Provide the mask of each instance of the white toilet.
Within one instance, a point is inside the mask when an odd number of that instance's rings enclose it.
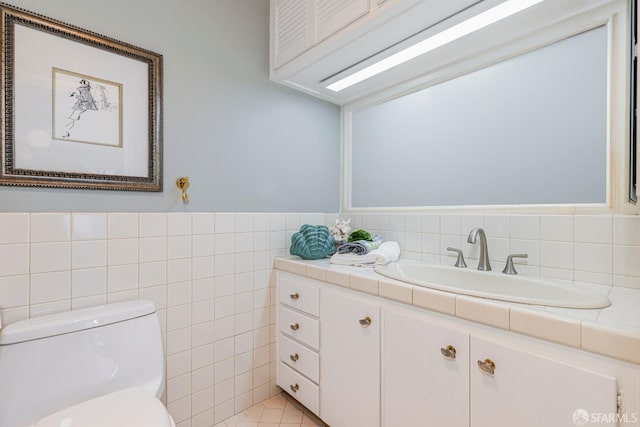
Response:
[[[164,387],[164,355],[160,325],[154,304],[148,301],[130,301],[82,309],[24,320],[6,326],[0,332],[0,427],[176,427],[160,399]]]

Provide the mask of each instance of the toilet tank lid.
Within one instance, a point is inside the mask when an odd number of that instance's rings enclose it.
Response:
[[[35,317],[10,324],[0,329],[0,346],[14,344],[21,342],[34,340],[102,326],[147,315],[155,312],[155,306],[152,301],[142,300],[128,301],[105,305],[90,307],[59,313]]]

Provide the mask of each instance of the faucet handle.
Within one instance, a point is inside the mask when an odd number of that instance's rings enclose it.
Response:
[[[462,268],[466,268],[467,266],[464,259],[463,251],[459,249],[451,247],[447,247],[447,251],[456,252],[457,254],[457,261],[456,259],[455,267]]]
[[[513,258],[528,258],[528,254],[512,254],[507,257],[505,268],[501,271],[505,274],[515,275],[519,273],[516,270],[513,262]]]

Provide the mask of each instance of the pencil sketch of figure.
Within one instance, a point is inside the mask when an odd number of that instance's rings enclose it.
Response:
[[[118,104],[112,101],[113,96],[110,92],[106,86],[101,84],[97,86],[96,93],[97,97],[96,104],[99,110],[107,110],[111,111],[118,108]]]
[[[54,138],[67,141],[106,145],[122,147],[122,84],[61,69],[53,68],[53,104]]]
[[[80,120],[81,115],[87,111],[92,110],[97,111],[98,108],[91,92],[91,83],[85,79],[80,80],[80,86],[68,96],[76,98],[76,101],[72,108],[72,112],[69,116],[69,121],[66,126],[67,129],[63,135],[63,138],[70,138],[70,131],[75,125],[76,121]]]

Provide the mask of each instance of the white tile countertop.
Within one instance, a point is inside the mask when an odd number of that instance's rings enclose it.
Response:
[[[322,281],[468,320],[600,354],[635,363],[640,364],[640,290],[581,283],[579,285],[607,295],[613,304],[603,309],[569,309],[504,302],[435,290],[391,279],[374,272],[372,268],[333,265],[326,259],[309,261],[292,256],[275,258],[275,269],[281,270]]]

